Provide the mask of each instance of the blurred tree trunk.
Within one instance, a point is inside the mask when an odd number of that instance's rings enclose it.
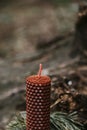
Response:
[[[74,45],[72,52],[71,51],[71,56],[74,57],[78,55],[82,56],[83,58],[83,56],[87,57],[87,5],[86,4],[82,4],[79,6],[78,17],[75,27],[76,31],[75,32],[75,37],[73,43],[73,47]]]

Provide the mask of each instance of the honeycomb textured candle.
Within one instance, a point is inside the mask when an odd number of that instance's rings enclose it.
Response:
[[[41,76],[35,75],[37,76],[31,76],[26,79],[26,108],[27,116],[26,120],[27,130],[50,130],[50,91],[51,81],[49,77],[47,76]]]

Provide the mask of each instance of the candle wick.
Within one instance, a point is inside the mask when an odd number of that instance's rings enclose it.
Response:
[[[42,64],[40,64],[38,75],[39,76],[41,76],[42,70]]]

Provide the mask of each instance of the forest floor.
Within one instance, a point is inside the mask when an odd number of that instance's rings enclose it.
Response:
[[[30,7],[26,9],[22,8],[20,10],[9,8],[11,9],[6,8],[1,10],[1,14],[6,15],[7,17],[14,16],[14,22],[11,20],[12,28],[10,23],[6,29],[10,30],[14,30],[13,35],[9,32],[9,36],[12,36],[13,39],[3,41],[1,37],[2,43],[0,49],[4,51],[1,53],[0,64],[0,120],[0,130],[4,130],[7,123],[11,120],[15,113],[26,109],[26,105],[25,92],[26,89],[25,82],[26,77],[33,74],[37,74],[40,62],[43,64],[43,74],[50,76],[52,80],[51,93],[51,112],[56,111],[63,111],[69,113],[74,111],[78,112],[80,122],[87,123],[87,103],[86,105],[87,99],[87,64],[85,60],[85,64],[79,56],[72,58],[70,55],[72,48],[72,43],[74,36],[74,29],[75,18],[73,18],[73,23],[69,22],[72,21],[72,16],[76,13],[76,9],[70,12],[68,10],[71,6],[68,6],[69,8],[64,10],[61,8],[54,8],[54,6],[46,5],[40,7],[35,5],[34,7]],[[58,41],[53,43],[49,45],[48,42],[55,37],[57,37],[60,39]],[[61,11],[62,16],[59,15],[58,10]],[[16,28],[12,26],[15,21]],[[65,10],[67,15],[65,19],[65,13],[64,15]],[[4,31],[2,35],[5,33],[7,37],[7,33]],[[68,24],[68,27],[65,27],[66,23]],[[10,46],[7,48],[6,43]],[[8,9],[8,14],[5,13]],[[58,20],[56,15],[54,14],[58,15]],[[19,18],[21,22],[19,22]],[[60,21],[62,20],[62,24]],[[10,43],[13,42],[13,44]],[[30,10],[30,15],[29,13]],[[26,17],[26,22],[25,20]]]

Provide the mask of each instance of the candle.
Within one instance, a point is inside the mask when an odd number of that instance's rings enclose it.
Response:
[[[26,82],[26,114],[27,112],[26,117],[27,115],[26,119],[26,122],[27,130],[50,130],[50,93],[51,79],[47,76],[42,76],[41,74],[42,70],[42,66],[40,63],[40,68],[38,74],[39,75],[35,75],[27,77]]]

